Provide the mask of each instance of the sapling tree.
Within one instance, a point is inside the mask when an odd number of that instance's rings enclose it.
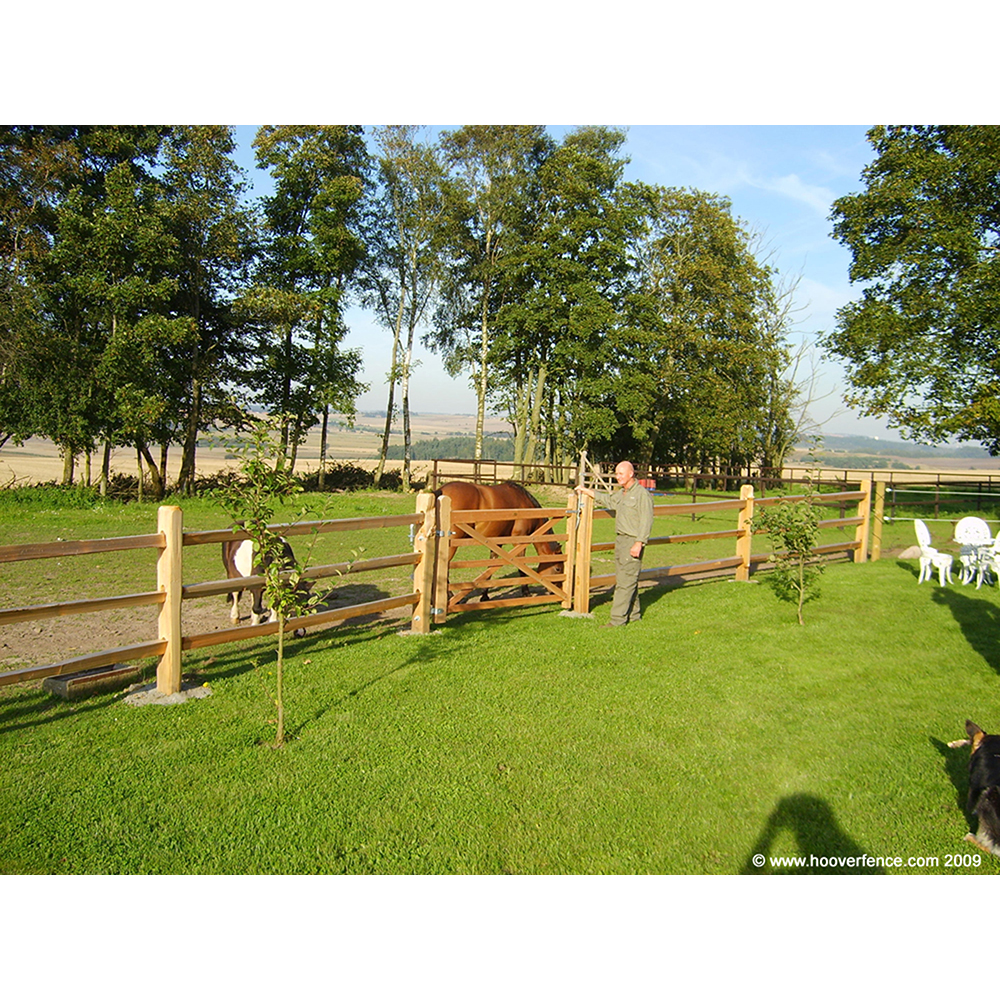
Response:
[[[270,526],[279,507],[293,501],[303,490],[285,466],[282,450],[272,437],[276,421],[263,419],[256,422],[248,439],[235,447],[240,463],[240,478],[216,492],[216,500],[233,519],[233,526],[247,533],[253,541],[255,562],[265,580],[264,597],[278,625],[277,639],[276,694],[276,745],[281,746],[285,742],[283,688],[285,623],[302,614],[322,600],[303,583],[302,567],[294,556],[289,560],[281,536]],[[297,512],[296,519],[308,512],[304,506]]]
[[[812,549],[816,546],[819,530],[820,510],[815,503],[816,495],[811,490],[805,499],[780,498],[775,504],[756,508],[751,524],[754,530],[764,530],[771,544],[775,568],[770,579],[779,597],[796,603],[799,625],[804,624],[802,610],[805,602],[818,596],[818,581],[824,567],[821,562],[814,561]]]

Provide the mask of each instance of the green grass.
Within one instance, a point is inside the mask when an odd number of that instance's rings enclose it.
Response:
[[[68,705],[32,687],[0,689],[0,873],[260,872],[309,873],[753,873],[752,855],[934,857],[943,868],[947,854],[978,855],[980,873],[1000,871],[1000,863],[962,844],[968,751],[947,749],[967,718],[999,731],[1000,603],[998,591],[916,585],[916,565],[887,559],[874,564],[829,566],[802,629],[767,585],[721,582],[646,591],[641,625],[606,631],[607,597],[595,600],[595,620],[563,618],[552,608],[465,613],[428,637],[399,635],[397,623],[342,625],[289,643],[286,710],[293,739],[282,751],[271,748],[274,653],[269,643],[244,643],[188,655],[184,668],[211,686],[213,696],[176,707],[128,707],[114,694]],[[385,502],[372,495],[355,501],[362,507]]]
[[[947,749],[968,718],[999,732],[1000,590],[916,585],[916,564],[887,558],[875,564],[830,564],[802,629],[766,583],[715,582],[643,591],[644,622],[628,629],[606,630],[608,594],[594,595],[595,620],[560,617],[556,607],[463,613],[428,637],[400,635],[401,622],[349,623],[289,642],[285,701],[292,741],[273,750],[274,650],[267,640],[188,653],[184,670],[212,688],[213,696],[175,707],[129,707],[115,694],[69,704],[49,697],[35,685],[0,689],[0,872],[709,873],[755,872],[752,855],[936,857],[941,872],[949,854],[976,856],[981,865],[958,871],[997,872],[1000,863],[964,845],[968,751]],[[152,586],[149,552],[5,566],[5,606],[94,593],[120,593]],[[155,531],[156,505],[107,505],[65,510],[30,509],[0,518],[0,544]],[[363,545],[368,556],[409,550],[407,529],[320,536],[312,562],[341,560]],[[365,492],[335,495],[326,517],[352,517],[413,511],[413,497]],[[734,551],[726,540],[652,549],[645,563],[681,563]],[[224,526],[226,517],[205,499],[182,501],[189,530]],[[215,545],[186,550],[187,582],[217,577]],[[734,516],[666,519],[655,534],[727,528]],[[912,523],[886,525],[882,550],[912,544]],[[373,584],[396,594],[404,581],[381,577]],[[594,538],[610,537],[611,521],[598,521]]]

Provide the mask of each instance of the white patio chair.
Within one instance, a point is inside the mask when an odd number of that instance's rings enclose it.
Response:
[[[940,552],[931,546],[931,538],[929,530],[923,521],[916,518],[914,524],[918,543],[921,552],[920,559],[920,571],[918,579],[918,584],[930,579],[932,574],[932,569],[937,569],[941,586],[952,582],[951,571],[953,563],[953,558],[950,554]]]
[[[994,541],[992,533],[986,521],[976,516],[963,517],[956,525],[954,536],[960,547],[959,557],[962,564],[962,569],[960,579],[963,584],[967,584],[976,579],[977,590],[988,576],[991,562],[990,554]]]

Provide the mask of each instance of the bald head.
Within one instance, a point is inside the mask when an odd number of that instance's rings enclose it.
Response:
[[[622,461],[616,466],[615,473],[616,480],[622,489],[628,489],[635,478],[635,474],[633,464],[627,461]]]

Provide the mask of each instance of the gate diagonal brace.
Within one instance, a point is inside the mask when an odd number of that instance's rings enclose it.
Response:
[[[524,552],[529,544],[533,544],[533,539],[550,526],[552,522],[533,533],[528,541],[518,544],[510,551],[504,549],[500,543],[488,538],[477,531],[471,523],[463,525],[463,530],[473,539],[493,552],[501,562],[508,564],[532,580],[540,584],[551,593],[561,599],[565,599],[565,593],[544,578],[529,566]],[[475,582],[477,586],[491,578],[493,573],[501,567],[495,567],[480,575]]]

